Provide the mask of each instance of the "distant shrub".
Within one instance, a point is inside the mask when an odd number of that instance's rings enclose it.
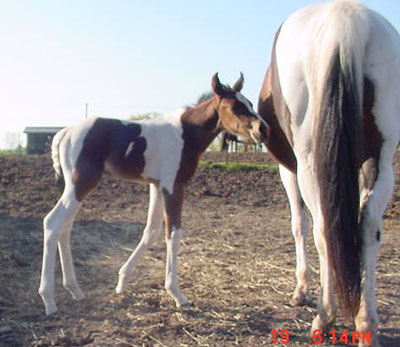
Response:
[[[26,147],[18,147],[14,149],[0,149],[0,155],[3,156],[20,155],[25,155],[27,154]]]

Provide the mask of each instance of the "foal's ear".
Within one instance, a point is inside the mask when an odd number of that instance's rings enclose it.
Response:
[[[225,91],[222,84],[221,83],[218,76],[218,73],[215,73],[212,79],[212,88],[215,94],[216,94],[221,97],[225,94]]]
[[[232,90],[236,92],[240,92],[242,90],[244,82],[244,77],[242,72],[241,71],[239,79],[236,82],[232,88]]]

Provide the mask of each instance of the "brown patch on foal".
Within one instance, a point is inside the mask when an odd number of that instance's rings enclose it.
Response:
[[[88,132],[83,142],[83,146],[79,155],[77,161],[73,174],[73,180],[75,187],[76,197],[78,201],[82,201],[87,194],[96,187],[105,169],[106,164],[113,171],[111,172],[123,178],[132,179],[139,179],[145,165],[144,152],[147,146],[145,138],[141,137],[141,125],[134,123],[124,125],[120,120],[98,118]]]
[[[220,133],[219,118],[216,109],[218,102],[217,97],[213,96],[208,99],[202,101],[193,108],[188,108],[181,116],[182,132],[183,146],[181,154],[181,159],[175,180],[172,195],[165,189],[162,190],[165,204],[165,216],[164,216],[166,232],[166,237],[170,239],[173,228],[181,229],[181,215],[184,197],[184,188],[186,184],[195,173],[201,155],[216,136]]]

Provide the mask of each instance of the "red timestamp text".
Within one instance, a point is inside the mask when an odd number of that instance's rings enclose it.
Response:
[[[290,335],[288,330],[286,329],[278,330],[278,331],[275,329],[270,332],[272,338],[271,343],[274,344],[281,344],[285,345],[289,343],[290,341]]]
[[[340,333],[334,329],[330,331],[325,333],[322,331],[317,329],[312,332],[311,343],[317,345],[325,343],[330,343],[331,345],[335,345],[340,343],[342,345],[353,345],[357,344],[361,342],[365,345],[371,345],[372,339],[371,332],[366,332],[350,331],[347,329],[345,329]],[[290,340],[290,334],[288,329],[283,329],[279,330],[275,329],[270,332],[271,338],[271,344],[279,344],[284,345],[289,344]]]
[[[326,333],[318,329],[313,331],[312,338],[312,343],[316,344],[320,344],[328,342],[334,345],[339,343],[347,345],[349,344],[353,345],[361,342],[366,345],[370,345],[372,340],[371,332],[367,332],[349,331],[348,329],[344,329],[342,333],[339,333],[334,329]]]

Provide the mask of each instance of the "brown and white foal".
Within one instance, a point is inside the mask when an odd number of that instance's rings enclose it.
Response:
[[[57,310],[54,298],[54,270],[57,245],[59,250],[63,276],[63,284],[76,300],[81,300],[84,296],[76,280],[70,247],[70,233],[74,219],[84,199],[98,184],[103,173],[129,180],[150,183],[150,198],[147,223],[140,241],[133,253],[119,271],[119,278],[116,292],[121,293],[126,286],[129,277],[144,252],[160,233],[164,218],[166,233],[167,257],[165,287],[178,306],[184,305],[187,301],[180,291],[178,283],[177,258],[181,235],[181,214],[183,199],[184,186],[193,175],[198,164],[199,158],[220,131],[226,130],[258,143],[264,140],[267,135],[268,126],[254,111],[251,104],[240,92],[243,85],[243,74],[232,88],[222,86],[216,73],[212,80],[213,95],[193,107],[185,109],[181,115],[177,118],[138,122],[131,122],[113,119],[96,118],[62,130],[55,136],[52,146],[52,156],[57,177],[65,179],[65,188],[63,194],[53,209],[44,219],[44,243],[42,272],[39,292],[44,302],[47,316]]]

